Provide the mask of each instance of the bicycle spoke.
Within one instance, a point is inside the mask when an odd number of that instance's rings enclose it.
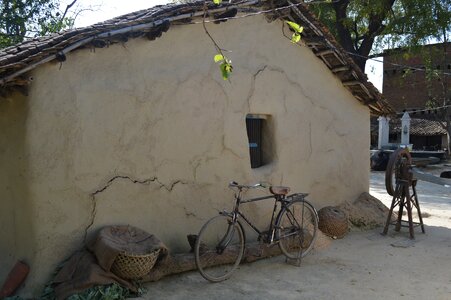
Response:
[[[215,252],[211,251],[209,251],[207,257],[204,253],[202,256],[202,259],[201,260],[203,264],[203,265],[208,266],[209,264],[212,260],[212,259],[216,258],[217,254]]]
[[[279,230],[279,245],[283,253],[289,258],[298,259],[306,255],[312,246],[316,236],[317,222],[315,213],[313,208],[312,208],[302,201],[293,201],[284,209],[278,224]]]
[[[203,277],[210,281],[217,282],[227,279],[238,266],[243,255],[244,249],[244,235],[238,223],[232,223],[230,217],[221,215],[210,220],[204,225],[199,233],[195,248],[195,258],[198,269]]]

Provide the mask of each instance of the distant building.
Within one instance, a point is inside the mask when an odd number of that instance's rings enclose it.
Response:
[[[408,111],[412,119],[410,135],[410,140],[416,150],[441,150],[447,148],[449,138],[445,130],[441,125],[437,117],[442,111],[426,108],[443,106],[443,99],[451,97],[451,76],[443,76],[439,78],[429,79],[425,70],[428,65],[437,70],[451,74],[451,43],[425,45],[422,54],[413,55],[402,49],[387,50],[384,54],[383,94],[391,106],[398,112],[397,119],[392,119],[390,123],[390,143],[399,143],[400,135],[400,119],[404,111]],[[372,145],[375,145],[374,129],[372,135]],[[372,120],[372,128],[377,124],[377,120]]]
[[[425,150],[429,151],[442,150],[446,142],[446,130],[442,127],[438,121],[434,121],[425,119],[419,119],[415,118],[411,120],[410,133],[410,143],[414,145],[415,149],[420,150]],[[401,140],[401,136],[402,128],[400,119],[390,121],[390,135],[389,139],[390,141],[399,143]]]
[[[423,46],[430,54],[431,62],[426,62],[421,55],[408,55],[406,50],[400,49],[389,50],[384,53],[383,93],[389,103],[399,112],[406,110],[411,111],[425,109],[428,102],[436,100],[438,105],[442,105],[443,101],[443,96],[451,97],[451,76],[442,76],[442,79],[427,80],[425,72],[417,69],[425,69],[425,66],[429,64],[437,70],[443,70],[448,73],[451,72],[451,43],[429,45]],[[410,113],[411,117],[419,117],[424,118],[429,114],[433,114],[434,110],[415,113]],[[443,54],[446,46],[446,56]],[[447,82],[442,82],[444,77]],[[401,66],[393,65],[397,64]]]

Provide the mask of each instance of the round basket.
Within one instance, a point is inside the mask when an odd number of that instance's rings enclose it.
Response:
[[[318,211],[319,222],[318,226],[321,231],[325,234],[331,237],[336,238],[341,238],[345,236],[348,231],[348,223],[347,216],[345,212],[336,207],[329,206],[323,208]]]
[[[159,254],[160,248],[148,254],[142,255],[138,255],[123,253],[118,254],[110,270],[116,275],[122,278],[135,280],[143,277],[148,274],[155,264]]]

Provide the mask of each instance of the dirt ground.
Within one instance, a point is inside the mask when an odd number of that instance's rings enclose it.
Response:
[[[315,252],[304,258],[300,267],[287,264],[282,256],[264,260],[241,266],[229,280],[215,284],[207,282],[195,271],[166,278],[158,282],[145,284],[149,292],[140,299],[319,299],[451,299],[451,189],[424,182],[419,182],[417,189],[422,210],[425,215],[426,234],[422,234],[419,228],[415,229],[416,239],[412,241],[408,237],[408,228],[403,228],[399,234],[390,229],[388,236],[380,235],[381,228],[362,232],[352,232],[343,239],[333,241],[330,247]],[[385,190],[383,172],[372,172],[370,193],[388,205],[392,201]]]

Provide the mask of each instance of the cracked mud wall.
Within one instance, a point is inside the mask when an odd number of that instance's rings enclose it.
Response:
[[[201,25],[173,27],[159,39],[151,42],[137,38],[124,44],[94,50],[85,49],[69,54],[64,64],[50,63],[35,70],[29,96],[15,128],[22,131],[15,142],[28,156],[21,170],[27,178],[21,181],[18,174],[12,184],[15,190],[23,190],[33,236],[33,246],[27,255],[32,271],[27,281],[26,293],[36,295],[59,261],[81,247],[85,238],[90,238],[101,226],[113,224],[128,224],[140,227],[157,235],[175,252],[187,250],[186,234],[196,232],[205,221],[219,211],[232,205],[232,193],[227,188],[228,181],[249,182],[263,181],[291,186],[293,191],[312,193],[309,198],[317,208],[353,199],[369,189],[369,109],[358,102],[307,48],[293,45],[281,35],[281,23],[268,23],[262,18],[255,17],[217,25],[209,24],[212,34],[223,47],[234,51],[230,54],[234,67],[231,83],[222,80],[218,66],[213,63],[214,50]],[[250,168],[245,118],[247,113],[271,115],[273,162],[257,169]],[[252,216],[261,220],[271,212],[272,203],[249,204],[247,209]],[[15,138],[13,133],[1,137],[2,141]],[[7,204],[9,210],[18,211],[19,207]],[[2,112],[4,119],[13,118],[6,112]],[[10,240],[16,233],[7,235]],[[16,155],[10,151],[8,157]]]

